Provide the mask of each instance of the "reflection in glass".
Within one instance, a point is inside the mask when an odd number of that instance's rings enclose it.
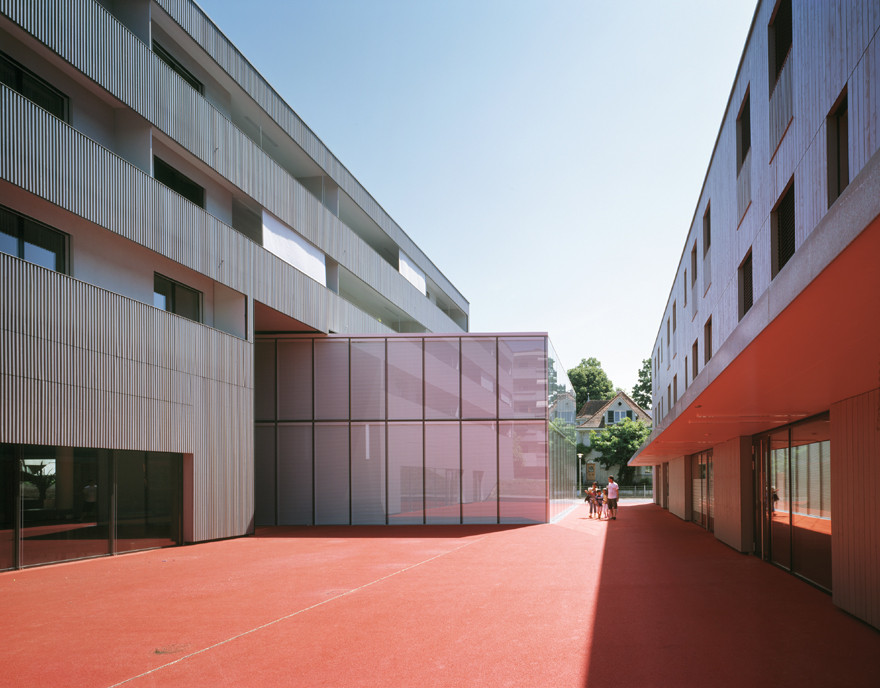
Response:
[[[351,423],[351,449],[352,493],[351,498],[352,524],[385,524],[385,423]]]
[[[117,487],[117,502],[116,551],[121,552],[176,545],[181,543],[180,523],[182,462],[180,454],[132,451],[116,451]],[[107,508],[101,507],[100,512]]]
[[[461,343],[462,373],[462,417],[466,419],[493,419],[497,416],[496,399],[497,378],[496,339],[464,338]]]
[[[314,427],[314,457],[315,525],[336,525],[349,523],[350,476],[349,471],[349,429],[347,423],[316,423]]]
[[[315,420],[338,420],[347,419],[349,415],[349,348],[347,340],[314,340],[314,376]]]
[[[278,371],[278,420],[311,420],[313,403],[312,384],[312,344],[309,339],[301,340],[279,340],[277,345]],[[255,397],[259,400],[260,396],[268,397],[270,404],[274,399],[274,378],[268,389]],[[255,354],[255,364],[266,365],[259,361],[259,350]],[[258,340],[256,346],[262,343]]]
[[[278,484],[278,525],[313,525],[313,502],[312,423],[301,424],[278,424],[277,466]]]
[[[792,571],[827,589],[831,590],[831,537],[832,529],[830,491],[830,471],[831,453],[829,419],[825,417],[793,426],[791,430],[791,482]]]
[[[495,421],[462,422],[462,523],[498,523],[497,438],[497,427]]]
[[[24,566],[100,555],[109,553],[109,499],[110,491],[109,474],[105,462],[98,462],[97,451],[78,451],[68,448],[25,446],[22,450],[20,490],[22,511],[22,562]]]
[[[547,473],[546,426],[543,421],[500,422],[499,441],[499,462],[500,470],[499,483],[500,523],[545,522],[547,518]]]
[[[421,419],[423,415],[422,340],[388,339],[388,418],[392,420],[397,419]]]
[[[521,338],[505,337],[498,340],[499,358],[499,417],[504,418],[547,418],[547,358],[544,338]]]
[[[455,419],[459,417],[460,406],[459,402],[460,398],[459,386],[460,382],[459,353],[458,339],[449,339],[431,338],[425,340],[425,417],[431,419]]]
[[[372,340],[352,340],[351,347],[351,420],[381,420],[385,418],[385,340]]]
[[[14,534],[15,522],[16,494],[20,472],[18,459],[14,455],[12,445],[0,444],[0,570],[10,569],[15,566],[14,548],[15,544]]]
[[[423,524],[424,473],[422,423],[388,423],[388,523],[393,524]]]
[[[448,423],[435,422],[425,424],[425,503],[426,523],[441,524],[460,523],[461,518],[460,491],[461,487],[460,448],[460,432],[458,423]]]
[[[771,560],[783,567],[790,568],[791,562],[791,531],[790,524],[791,508],[789,496],[789,459],[788,430],[771,434],[769,444],[769,460],[767,494],[770,525],[770,538]]]

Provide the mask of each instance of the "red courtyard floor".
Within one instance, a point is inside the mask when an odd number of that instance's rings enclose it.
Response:
[[[0,686],[188,686],[433,686],[624,687],[879,686],[880,633],[833,607],[829,596],[753,557],[738,554],[697,528],[652,505],[624,501],[618,521],[590,521],[583,505],[556,524],[533,526],[322,527],[261,529],[253,537],[0,573]]]

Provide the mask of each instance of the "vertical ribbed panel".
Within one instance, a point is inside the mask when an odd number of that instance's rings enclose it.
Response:
[[[770,157],[772,157],[793,117],[792,82],[792,62],[790,58],[783,68],[769,100],[769,133]]]
[[[194,539],[201,540],[244,534],[249,530],[253,513],[253,347],[248,342],[0,253],[0,415],[0,442],[193,453]]]
[[[880,482],[880,388],[870,392],[845,400],[831,407],[831,502],[833,511],[832,558],[833,601],[837,606],[880,629],[880,502],[877,498],[877,486]]]
[[[398,271],[337,218],[333,216],[294,179],[251,140],[94,0],[43,0],[27,3],[25,7],[7,0],[0,0],[0,10],[85,74],[260,203],[364,281],[433,331],[454,331],[460,328],[409,284]],[[280,104],[279,111],[296,116],[238,53],[234,50],[256,82]],[[466,302],[436,268],[431,277],[466,310]],[[391,236],[410,256],[423,254],[399,228]],[[216,30],[195,7],[186,2],[185,6]],[[320,142],[319,148],[332,158]]]

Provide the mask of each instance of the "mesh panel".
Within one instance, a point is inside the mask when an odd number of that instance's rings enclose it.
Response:
[[[777,260],[778,270],[782,269],[795,252],[795,219],[794,184],[783,197],[777,209]]]

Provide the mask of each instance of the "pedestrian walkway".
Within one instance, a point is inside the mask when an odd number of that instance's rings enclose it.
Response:
[[[263,529],[253,537],[0,573],[1,686],[236,686],[397,686],[660,687],[671,686],[876,687],[880,633],[834,608],[828,595],[755,558],[736,553],[694,525],[683,522],[654,505],[623,500],[617,521],[588,520],[586,506],[579,506],[558,523],[534,526],[311,527]]]

